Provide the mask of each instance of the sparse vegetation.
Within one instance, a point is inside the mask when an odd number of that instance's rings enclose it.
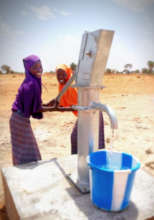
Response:
[[[132,70],[133,66],[134,65],[129,63],[124,65],[124,68],[122,72],[118,71],[120,70],[108,68],[105,71],[106,74],[126,74],[137,73],[150,74],[154,74],[154,61],[149,60],[148,62],[147,60],[147,67],[143,67],[141,70],[137,69],[136,70]],[[0,70],[0,74],[9,74],[7,73],[15,74],[22,73],[20,72],[13,71],[11,67],[7,65],[6,66],[5,64],[1,66]],[[74,72],[76,70],[77,64],[76,65],[73,61],[70,65],[70,66]],[[52,70],[48,73],[55,74],[55,71],[52,71]]]

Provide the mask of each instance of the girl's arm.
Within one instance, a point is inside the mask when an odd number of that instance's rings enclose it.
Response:
[[[50,111],[48,112],[55,111],[77,111],[75,110],[71,107],[53,107],[55,106],[50,107],[46,106],[42,106],[41,110],[39,111],[42,112],[46,112]]]

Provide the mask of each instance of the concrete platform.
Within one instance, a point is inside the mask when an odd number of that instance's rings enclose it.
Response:
[[[153,216],[154,216],[154,178],[141,169],[137,173],[129,207],[121,212],[112,213],[100,210],[93,205],[90,199],[90,194],[81,194],[69,181],[66,177],[66,174],[68,174],[75,170],[77,165],[77,156],[69,156],[64,158],[38,162],[16,167],[2,168],[2,174],[4,185],[6,204],[7,212],[10,220],[37,220],[101,220],[144,220]]]

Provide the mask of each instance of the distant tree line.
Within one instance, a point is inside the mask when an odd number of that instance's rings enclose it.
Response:
[[[133,66],[134,65],[129,63],[124,65],[124,67],[123,71],[119,72],[118,70],[114,69],[107,68],[105,72],[108,73],[122,73],[126,74],[135,73],[143,73],[150,74],[154,74],[154,61],[148,61],[147,63],[147,67],[142,68],[141,70],[137,69],[132,70]]]
[[[147,67],[145,68],[140,69],[142,70],[136,69],[132,70],[133,66],[134,65],[129,63],[124,65],[124,67],[123,71],[120,72],[120,71],[116,69],[112,69],[108,68],[105,70],[105,73],[121,73],[125,74],[136,73],[145,73],[154,74],[154,61],[148,61],[147,63]],[[75,63],[71,63],[70,66],[71,67],[73,71],[75,71],[77,66]]]
[[[147,67],[142,68],[141,70],[137,69],[132,70],[133,66],[134,65],[129,63],[124,65],[124,68],[122,72],[121,70],[121,72],[116,69],[112,69],[108,68],[105,70],[105,73],[109,74],[112,73],[121,73],[126,74],[135,73],[139,73],[154,74],[154,61],[149,60],[147,63]],[[10,66],[6,65],[2,65],[0,69],[0,74],[7,74],[12,73],[10,74],[16,73],[18,72],[13,71]],[[73,72],[75,72],[77,66],[73,61],[70,65],[71,69],[72,67]],[[55,71],[50,71],[51,74],[55,73]]]
[[[15,73],[19,73],[20,72],[16,72],[12,70],[10,66],[6,65],[2,65],[0,68],[0,74],[10,74],[11,72],[11,74]],[[76,66],[77,66],[73,61],[70,65],[71,68],[74,72],[76,70]],[[51,70],[50,73],[53,74],[56,72]]]

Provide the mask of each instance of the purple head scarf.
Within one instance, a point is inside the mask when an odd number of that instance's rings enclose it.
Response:
[[[28,117],[28,119],[31,115],[34,118],[41,119],[43,116],[41,112],[39,112],[41,109],[42,102],[41,98],[42,88],[41,78],[38,78],[33,75],[30,73],[30,69],[36,62],[40,62],[41,64],[40,58],[34,55],[31,55],[23,59],[23,61],[25,69],[25,78],[18,91],[15,102],[13,103],[12,110],[19,111],[23,114],[24,117]]]

